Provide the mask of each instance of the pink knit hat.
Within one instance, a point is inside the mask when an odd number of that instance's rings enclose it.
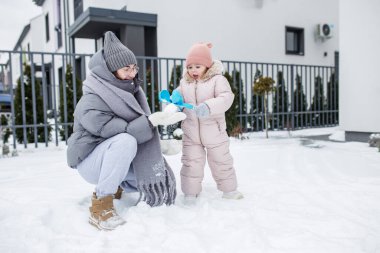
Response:
[[[192,64],[198,64],[206,66],[207,68],[211,67],[212,63],[211,51],[212,45],[211,43],[195,43],[190,49],[187,55],[186,60],[186,67]]]

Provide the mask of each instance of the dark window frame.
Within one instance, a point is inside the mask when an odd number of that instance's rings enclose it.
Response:
[[[305,31],[304,33],[304,28],[295,27],[285,26],[285,54],[290,55],[295,55],[304,56],[305,54],[305,41],[304,37]],[[288,45],[288,33],[292,33],[294,37],[293,38],[293,45]],[[291,46],[295,50],[290,50]]]
[[[74,7],[73,5],[74,11],[74,20],[76,20],[83,12],[83,0],[75,0],[73,1],[74,5],[73,3]]]
[[[49,28],[49,16],[48,12],[45,16],[45,27],[46,41],[47,43],[50,39]]]

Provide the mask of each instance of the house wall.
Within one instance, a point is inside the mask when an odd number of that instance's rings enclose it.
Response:
[[[57,16],[55,8],[55,0],[51,0],[49,1],[45,1],[43,6],[42,7],[42,21],[40,25],[42,25],[37,29],[31,29],[33,35],[34,34],[38,34],[39,37],[42,41],[43,45],[42,47],[40,46],[41,50],[45,51],[46,52],[55,52],[57,49],[57,39],[54,27],[57,21],[56,20],[56,16]],[[45,15],[48,14],[49,22],[49,41],[46,40],[45,23]],[[39,47],[36,44],[35,47]],[[34,47],[33,50],[34,52]]]
[[[353,0],[349,1],[341,0],[340,3],[339,19],[340,27],[340,71],[339,75],[340,85],[339,103],[340,109],[340,127],[347,132],[351,132],[355,135],[359,135],[354,132],[365,132],[370,133],[375,132],[380,133],[380,118],[379,107],[380,91],[379,74],[380,38],[380,21],[379,16],[380,2],[371,0]]]
[[[320,65],[334,65],[334,52],[338,51],[339,41],[338,36],[339,32],[338,19],[338,0],[321,0],[315,1],[293,0],[282,1],[274,0],[210,0],[206,1],[198,0],[189,1],[167,0],[158,1],[154,0],[133,0],[119,1],[83,0],[84,11],[90,6],[102,8],[120,9],[126,5],[128,11],[158,14],[157,30],[158,56],[163,57],[185,57],[188,49],[193,43],[201,41],[210,41],[214,44],[213,52],[214,58],[229,60],[307,64]],[[305,56],[285,55],[285,26],[304,28],[305,34]],[[315,32],[317,23],[326,23],[333,24],[335,36],[324,41],[316,39]],[[81,47],[77,38],[76,52],[89,52],[84,43]],[[88,45],[93,47],[94,43],[92,40]]]
[[[158,56],[184,57],[188,49],[194,42],[209,41],[214,44],[213,54],[216,58],[228,60],[272,62],[325,65],[334,65],[334,52],[338,50],[338,35],[323,42],[315,39],[316,25],[321,22],[334,24],[336,35],[339,31],[338,20],[338,1],[325,0],[317,1],[291,0],[284,1],[264,0],[260,6],[260,1],[244,0],[210,0],[206,1],[198,0],[188,1],[166,0],[161,1],[149,0],[144,1],[134,0],[125,1],[128,11],[152,13],[158,14],[158,24],[157,28],[158,40]],[[285,26],[305,28],[305,56],[285,55]],[[326,51],[328,56],[323,56]]]

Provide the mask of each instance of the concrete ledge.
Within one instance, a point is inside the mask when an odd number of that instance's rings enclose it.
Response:
[[[345,131],[345,140],[348,141],[366,142],[370,141],[369,140],[369,136],[373,133],[364,132],[361,132]]]

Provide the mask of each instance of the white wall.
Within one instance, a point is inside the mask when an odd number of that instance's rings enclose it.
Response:
[[[315,41],[314,34],[316,24],[323,22],[335,24],[335,33],[339,31],[338,20],[338,0],[264,0],[261,8],[257,8],[254,0],[194,0],[190,1],[164,0],[159,1],[153,0],[126,0],[127,10],[158,14],[158,56],[184,57],[188,49],[194,42],[203,41],[211,41],[214,45],[214,57],[225,60],[258,61],[309,64],[334,65],[334,51],[338,50],[338,35],[324,42]],[[305,56],[290,56],[285,54],[285,25],[305,28]],[[329,53],[327,57],[322,56],[325,52]]]
[[[30,50],[33,51],[45,51],[46,49],[46,44],[45,23],[45,14],[41,14],[30,21],[31,28],[29,32],[28,36],[30,40],[24,40],[22,44],[24,45],[26,42],[30,43]]]
[[[338,6],[339,0],[262,0],[262,5],[257,7],[258,0],[194,0],[190,1],[178,0],[110,0],[106,1],[100,0],[84,0],[83,5],[84,12],[90,6],[103,8],[120,9],[126,5],[128,11],[158,14],[157,30],[158,50],[158,56],[184,58],[188,49],[194,42],[203,41],[209,41],[214,44],[213,53],[214,58],[225,60],[306,64],[330,66],[334,64],[334,52],[338,50],[339,43]],[[32,33],[40,37],[41,49],[51,52],[57,52],[56,34],[54,28],[56,21],[56,0],[46,0],[42,8],[43,13],[41,27],[33,29]],[[285,55],[285,26],[291,26],[304,28],[305,34],[305,56]],[[315,31],[317,23],[330,23],[335,25],[335,31],[336,36],[323,42],[315,39]],[[76,39],[75,45],[77,53],[93,53],[95,42],[91,40]],[[44,14],[49,13],[50,25],[50,41],[46,44],[45,37]],[[70,14],[70,25],[74,22],[73,4],[69,0]],[[59,52],[64,52],[64,48],[60,48]],[[62,29],[64,29],[64,21],[62,21]],[[40,48],[36,44],[34,48]],[[325,51],[328,55],[324,56]]]
[[[56,23],[56,13],[55,6],[56,2],[55,0],[51,0],[49,1],[45,1],[42,7],[43,19],[43,25],[37,31],[43,40],[44,44],[44,51],[49,52],[55,52],[57,49],[57,38],[56,33],[54,29],[54,27]],[[45,20],[45,15],[48,14],[49,20],[49,41],[46,41]]]
[[[122,8],[126,5],[126,1],[122,0],[106,0],[108,1],[100,0],[83,0],[83,11],[90,7],[94,7],[103,8],[120,10]]]
[[[379,65],[380,53],[380,1],[366,0],[340,0],[340,7],[340,73],[339,77],[340,81],[340,94],[339,98],[340,114],[340,124],[343,130],[347,131],[368,132],[380,132],[380,113],[379,109],[380,91]]]
[[[257,7],[258,0],[194,0],[190,1],[178,0],[127,0],[123,1],[117,0],[106,1],[98,0],[85,0],[83,4],[84,12],[89,6],[102,8],[119,9],[126,5],[128,11],[158,14],[157,32],[158,46],[158,56],[165,57],[175,57],[184,58],[188,49],[194,42],[203,41],[211,41],[214,45],[213,52],[215,59],[230,60],[287,63],[311,64],[316,65],[334,65],[334,52],[338,50],[339,43],[338,36],[339,32],[338,17],[338,0],[263,0],[262,7]],[[285,25],[305,28],[305,56],[285,55]],[[335,36],[323,42],[315,39],[315,31],[317,23],[329,23],[334,24]],[[94,41],[82,41],[76,40],[76,52],[91,53],[88,49],[94,47]],[[327,58],[323,55],[327,52]]]

